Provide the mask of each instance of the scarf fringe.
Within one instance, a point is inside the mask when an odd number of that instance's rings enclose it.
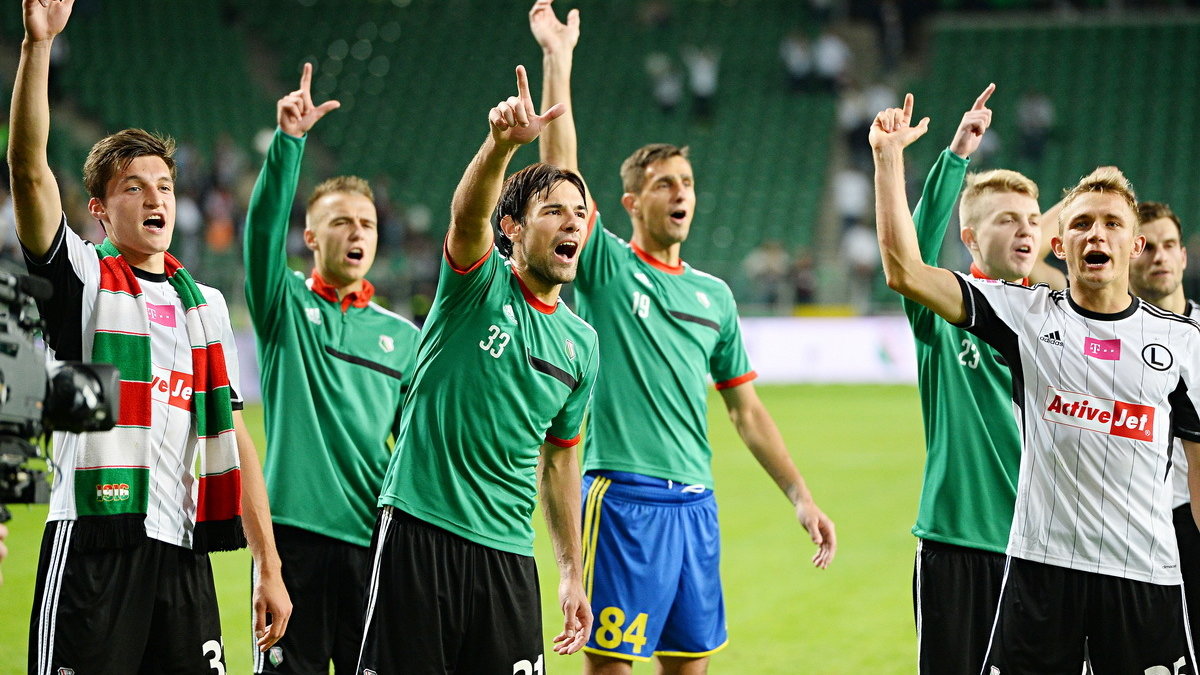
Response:
[[[228,520],[200,522],[196,524],[193,539],[193,551],[203,553],[238,550],[247,546],[241,515]]]
[[[140,513],[109,516],[82,516],[78,517],[72,533],[72,546],[81,550],[101,550],[128,549],[138,546],[147,539],[145,528],[145,514]]]

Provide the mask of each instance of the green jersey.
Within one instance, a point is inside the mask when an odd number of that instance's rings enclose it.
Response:
[[[597,333],[561,301],[547,306],[530,293],[511,266],[495,249],[469,268],[459,269],[443,258],[437,294],[422,335],[412,389],[406,398],[399,440],[384,483],[379,505],[390,505],[473,542],[507,552],[531,556],[533,536],[531,520],[536,498],[536,470],[541,446],[547,442],[566,448],[576,444],[598,371]]]
[[[402,396],[412,375],[419,333],[415,325],[369,301],[371,286],[364,280],[364,291],[338,300],[337,293],[315,275],[309,280],[287,267],[285,242],[305,141],[277,131],[254,189],[247,214],[245,240],[246,298],[257,334],[267,441],[264,471],[273,521],[362,546],[369,546],[375,514],[375,503],[391,451],[389,438],[396,435]]]
[[[755,378],[743,343],[734,297],[724,281],[682,263],[677,267],[667,266],[604,229],[597,213],[588,242],[583,248],[575,286],[580,314],[597,328],[606,365],[597,384],[592,416],[588,426],[584,470],[620,470],[712,488],[711,451],[707,435],[707,398],[709,375],[719,388],[735,386]]]
[[[904,298],[903,306],[914,333],[926,444],[924,479],[914,534],[924,539],[1003,553],[1007,547],[1014,506],[1022,443],[1013,412],[1011,371],[995,351],[975,335],[953,326],[922,305]],[[925,263],[936,266],[947,226],[966,173],[967,161],[947,149],[942,153],[928,177],[914,215],[920,249]]]

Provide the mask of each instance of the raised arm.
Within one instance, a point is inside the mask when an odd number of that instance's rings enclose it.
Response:
[[[452,261],[459,265],[468,265],[480,259],[491,250],[494,238],[490,220],[500,194],[506,169],[513,155],[520,146],[533,141],[551,121],[562,115],[566,106],[556,105],[537,115],[530,96],[526,72],[523,66],[516,66],[518,94],[500,103],[489,112],[490,133],[467,168],[456,189],[451,203],[451,221],[445,247]]]
[[[279,298],[288,273],[286,246],[287,231],[298,182],[305,142],[304,137],[320,118],[341,105],[336,101],[328,101],[318,106],[313,105],[310,93],[312,65],[305,63],[298,88],[277,101],[277,131],[268,150],[260,173],[249,201],[246,220],[244,258],[246,273],[245,293],[252,318],[260,335],[269,332],[273,324],[274,310],[280,309]]]
[[[8,159],[17,234],[23,245],[35,256],[43,256],[53,243],[63,212],[58,185],[50,169],[47,154],[50,119],[48,92],[50,53],[54,39],[66,26],[74,0],[22,0],[25,32],[12,97],[8,146]]]
[[[1037,259],[1030,274],[1030,281],[1035,284],[1044,282],[1054,289],[1060,290],[1066,288],[1066,278],[1063,272],[1048,262],[1048,257],[1051,253],[1052,240],[1059,236],[1059,216],[1065,200],[1060,200],[1041,215],[1039,222],[1041,233],[1041,241]]]
[[[744,383],[737,386],[720,390],[731,420],[740,437],[759,463],[765,469],[792,504],[797,519],[804,527],[818,549],[811,559],[814,565],[824,570],[832,560],[837,548],[834,523],[816,505],[802,476],[792,460],[777,426],[758,396],[752,383]]]
[[[593,617],[582,582],[582,554],[580,534],[581,529],[580,474],[576,446],[565,448],[546,442],[541,449],[539,465],[539,493],[560,576],[558,599],[564,618],[564,630],[553,639],[555,652],[564,655],[576,652],[585,644],[590,634]]]
[[[566,23],[560,22],[554,13],[551,0],[537,0],[529,14],[530,29],[543,52],[543,78],[542,107],[547,108],[560,103],[566,106],[561,118],[544,132],[539,142],[539,153],[540,161],[579,173],[577,133],[573,115],[570,85],[574,49],[580,36],[580,15],[578,9],[573,9],[568,13]],[[593,206],[589,189],[587,193],[589,212]]]
[[[928,265],[922,261],[912,217],[909,210],[904,181],[903,149],[928,131],[928,118],[924,118],[916,127],[910,126],[914,98],[908,93],[903,109],[893,108],[880,112],[873,122],[869,136],[875,163],[876,213],[878,236],[887,283],[890,288],[925,306],[952,323],[959,323],[965,319],[965,309],[958,281],[951,272]]]

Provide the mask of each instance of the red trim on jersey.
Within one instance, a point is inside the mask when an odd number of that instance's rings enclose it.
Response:
[[[521,277],[514,268],[510,268],[518,281],[522,293],[527,303],[536,310],[544,314],[553,314],[557,307],[557,302],[554,304],[547,304],[533,294],[526,285]]]
[[[745,374],[731,379],[716,383],[715,385],[717,390],[721,390],[735,387],[755,379],[757,378],[757,372],[752,370]]]
[[[569,440],[560,439],[548,434],[546,436],[546,442],[562,448],[569,448],[578,444],[581,439],[580,434]]]
[[[997,280],[987,275],[973,262],[970,267],[970,271],[973,277],[986,280]],[[1020,280],[1020,284],[1024,286],[1029,286],[1029,277],[1025,277]]]
[[[353,291],[347,294],[339,300],[338,295],[338,288],[325,281],[314,269],[311,275],[312,284],[311,289],[314,293],[326,300],[340,305],[341,311],[345,312],[351,306],[359,308],[366,307],[374,295],[375,287],[366,279],[362,279],[362,288],[358,291]]]
[[[674,275],[682,275],[684,271],[682,260],[676,266],[669,265],[653,257],[643,250],[635,242],[630,242],[632,249],[639,258],[657,269],[666,273]]]
[[[461,275],[465,275],[471,273],[483,264],[491,254],[491,250],[489,250],[478,260],[468,267],[464,268],[458,266],[449,253],[448,248],[448,238],[443,245],[443,254],[447,262],[453,271]]]

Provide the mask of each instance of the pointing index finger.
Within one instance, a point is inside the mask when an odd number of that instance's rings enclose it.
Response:
[[[971,109],[974,110],[983,110],[987,101],[995,90],[996,86],[994,83],[990,83],[986,89],[979,95]]]
[[[306,62],[303,67],[300,82],[299,90],[307,94],[310,92],[310,87],[312,72],[312,63]]]
[[[903,111],[903,122],[906,126],[911,121],[914,102],[914,98],[911,93],[907,93],[904,100]]]
[[[523,65],[518,65],[516,69],[518,96],[523,101],[531,102],[531,98],[527,75]]]

